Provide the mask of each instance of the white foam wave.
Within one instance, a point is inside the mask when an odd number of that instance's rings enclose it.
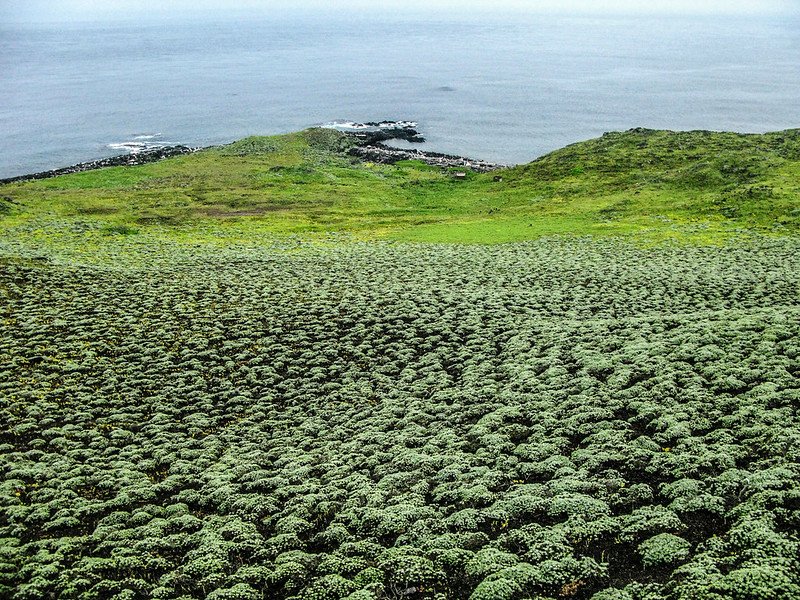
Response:
[[[354,131],[379,131],[385,129],[412,128],[416,128],[419,123],[412,121],[384,121],[377,123],[361,123],[345,120],[334,120],[321,125],[322,128],[334,129],[345,132]]]
[[[167,144],[161,143],[157,143],[142,141],[126,141],[107,144],[107,148],[118,151],[124,151],[133,154],[153,149],[164,147]]]

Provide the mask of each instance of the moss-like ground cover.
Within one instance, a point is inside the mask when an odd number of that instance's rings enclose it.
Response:
[[[313,131],[279,138],[259,138],[143,167],[104,170],[0,188],[0,422],[0,598],[406,599],[791,600],[800,597],[800,240],[796,235],[798,133],[759,136],[634,131],[580,144],[521,167],[457,181],[423,165],[378,166],[353,163],[339,151],[348,141],[330,132]],[[508,244],[441,243],[529,239]]]

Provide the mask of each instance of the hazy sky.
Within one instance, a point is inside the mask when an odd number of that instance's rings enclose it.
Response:
[[[634,13],[725,14],[757,13],[768,14],[796,11],[800,3],[796,0],[0,0],[0,22],[25,21],[90,20],[96,18],[154,17],[174,15],[199,15],[213,11],[228,13],[239,11],[256,11],[275,14],[301,10],[330,12],[351,10],[405,12],[456,10],[462,14],[467,11],[493,11],[508,10],[532,12],[593,13]]]

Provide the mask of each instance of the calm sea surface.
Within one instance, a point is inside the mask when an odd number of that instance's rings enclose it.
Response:
[[[609,131],[639,126],[676,129],[716,129],[759,132],[800,126],[800,21],[796,18],[561,17],[557,16],[412,17],[397,19],[344,15],[328,18],[301,16],[272,19],[264,15],[243,19],[189,21],[0,25],[0,178],[120,153],[123,143],[207,145],[231,141],[247,135],[286,132],[335,120],[408,119],[418,121],[431,149],[509,163],[525,162],[558,147]]]

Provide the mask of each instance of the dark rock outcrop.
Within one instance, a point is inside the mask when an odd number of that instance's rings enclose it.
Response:
[[[392,140],[401,140],[414,143],[421,143],[426,140],[416,129],[417,123],[410,121],[383,121],[364,123],[340,123],[335,128],[356,140],[358,145],[350,149],[349,154],[367,161],[384,164],[392,164],[405,160],[417,160],[433,166],[445,168],[461,168],[479,172],[486,172],[505,167],[503,165],[457,156],[411,149],[394,148],[381,142]]]
[[[503,165],[480,160],[433,152],[426,152],[419,150],[395,148],[380,143],[355,147],[350,150],[350,154],[367,161],[383,164],[392,164],[405,160],[417,160],[430,165],[445,168],[463,168],[478,172],[487,172],[503,168]]]
[[[335,122],[329,126],[353,138],[363,145],[370,145],[393,139],[402,140],[414,143],[424,143],[425,139],[416,128],[418,123],[411,121],[387,121],[362,123],[348,122]]]

